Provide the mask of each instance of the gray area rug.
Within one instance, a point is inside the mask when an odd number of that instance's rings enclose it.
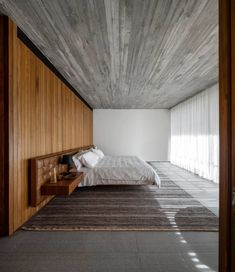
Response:
[[[155,186],[102,186],[81,188],[76,190],[70,197],[56,197],[52,200],[21,228],[25,230],[53,231],[54,230],[70,231],[79,230],[124,230],[131,231],[135,230],[176,231],[218,231],[218,218],[198,201],[172,181],[161,169],[156,162],[151,164],[156,170],[159,176],[162,180],[162,185],[160,189]]]

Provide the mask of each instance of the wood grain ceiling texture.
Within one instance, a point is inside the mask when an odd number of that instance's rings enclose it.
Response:
[[[93,108],[114,109],[134,109],[169,108],[197,93],[218,82],[218,5],[217,0],[52,0],[48,1],[38,0],[0,0],[1,10],[15,21],[18,25],[70,83]]]

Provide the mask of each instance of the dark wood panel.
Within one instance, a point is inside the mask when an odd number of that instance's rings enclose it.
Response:
[[[230,203],[231,209],[231,220],[230,224],[231,228],[231,240],[230,244],[231,248],[231,271],[235,271],[235,204],[233,204],[233,200],[232,198],[235,197],[235,0],[231,0],[231,9],[230,7],[231,14],[231,23],[230,21],[231,27],[231,166],[231,182],[230,187],[231,191],[230,192],[231,198]]]
[[[9,175],[8,168],[9,161],[8,152],[8,137],[9,139],[8,130],[8,91],[9,93],[8,76],[9,76],[8,71],[8,18],[4,16],[0,16],[0,235],[4,235],[8,233],[8,189],[9,191],[8,176]]]
[[[11,20],[9,23],[9,52],[10,64],[9,68],[10,74],[9,82],[10,86],[9,101],[10,110],[9,115],[10,151],[10,162],[9,166],[10,180],[10,201],[9,205],[10,211],[10,234],[19,227],[45,204],[49,201],[50,197],[36,208],[30,207],[29,202],[30,187],[29,184],[29,159],[33,157],[92,144],[91,132],[92,124],[92,118],[89,118],[84,121],[84,112],[90,116],[92,116],[92,111],[38,58],[21,40],[17,38],[17,27]]]
[[[220,27],[219,36],[219,78],[220,100],[220,173],[220,216],[219,220],[220,224],[219,233],[219,271],[222,272],[226,271],[230,272],[231,271],[231,161],[231,89],[231,27],[230,23],[231,15],[231,11],[230,0],[219,0],[219,23]]]

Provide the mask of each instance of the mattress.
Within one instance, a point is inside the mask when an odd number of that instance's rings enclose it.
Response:
[[[81,182],[79,186],[84,186],[107,185],[150,185],[157,184],[160,188],[160,180],[155,170],[147,163],[143,160],[138,157],[134,156],[104,156],[97,164],[94,168],[88,168],[82,167],[79,171],[84,173],[84,181]]]

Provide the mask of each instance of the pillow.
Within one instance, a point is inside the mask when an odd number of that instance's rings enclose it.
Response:
[[[89,150],[85,150],[77,153],[72,157],[74,163],[78,171],[83,165],[81,161],[81,158],[83,154],[87,153],[90,149]]]
[[[75,165],[78,171],[82,166],[82,162],[81,164],[80,157],[83,155],[80,153],[76,153],[78,154],[75,154],[72,158]]]
[[[86,174],[89,172],[89,168],[88,168],[84,166],[80,168],[78,172],[80,172]]]
[[[99,159],[98,155],[97,155],[93,152],[90,151],[86,153],[81,156],[81,159],[80,159],[83,165],[89,168],[91,168],[96,167],[94,166],[98,163]]]
[[[98,154],[98,156],[101,160],[104,156],[104,153],[99,149],[92,149],[92,153],[93,151],[97,156]]]

